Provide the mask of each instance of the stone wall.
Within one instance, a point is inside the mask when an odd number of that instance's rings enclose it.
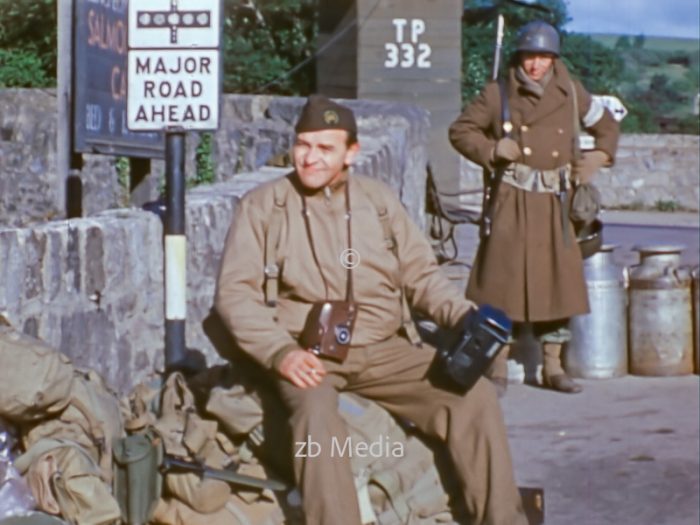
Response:
[[[57,206],[53,194],[56,178],[55,166],[56,100],[52,90],[0,89],[0,225],[21,226],[63,217],[63,209]],[[356,171],[377,173],[394,188],[418,221],[423,222],[424,192],[416,191],[424,185],[426,157],[425,147],[415,147],[427,141],[429,121],[427,112],[417,107],[386,102],[352,100],[346,102],[357,114],[362,152],[356,165]],[[303,98],[233,95],[227,95],[222,98],[221,128],[213,135],[211,159],[214,170],[214,183],[232,180],[238,173],[254,171],[268,164],[284,164],[293,139],[293,125],[304,102]],[[83,190],[83,209],[86,216],[109,209],[122,207],[129,202],[128,192],[119,180],[114,157],[84,154],[84,165],[81,175]],[[162,185],[163,161],[152,161],[152,174],[146,182],[144,200],[155,200]],[[201,136],[192,132],[186,139],[186,171],[188,178],[193,179],[196,173],[195,151]]]
[[[56,99],[53,90],[0,89],[0,225],[19,226],[62,217],[63,210],[56,204],[53,194],[56,179],[55,168]],[[696,212],[699,208],[700,137],[694,136],[655,135],[625,135],[621,139],[616,166],[602,172],[598,178],[606,208],[655,207],[659,203],[673,203],[677,206]],[[229,180],[238,173],[254,171],[267,164],[280,164],[292,141],[292,126],[303,100],[299,98],[227,95],[223,98],[221,128],[213,136],[212,159],[215,183]],[[411,149],[410,144],[428,135],[427,115],[419,108],[388,103],[352,100],[346,102],[357,112],[361,127],[361,139],[364,155],[357,170],[382,170],[409,207],[419,219],[423,196],[418,194],[404,195],[403,185],[422,184],[424,156]],[[82,173],[84,214],[88,215],[129,204],[128,192],[119,181],[114,157],[85,154]],[[479,168],[463,159],[461,187],[480,190],[481,177]],[[162,185],[163,162],[155,160],[144,200],[155,200]],[[187,141],[187,174],[191,179],[196,172],[195,150],[199,141],[198,134],[189,134]],[[403,175],[413,179],[404,182]]]
[[[594,181],[601,191],[604,207],[610,209],[649,209],[666,208],[696,211],[700,210],[700,137],[687,135],[623,135],[620,140],[615,166],[602,169]],[[478,190],[473,194],[463,197],[465,203],[480,204],[480,190],[482,182],[481,167],[462,158],[461,190]]]
[[[125,390],[163,365],[163,280],[162,225],[157,215],[137,209],[116,209],[125,198],[111,157],[87,155],[83,174],[85,219],[45,221],[61,215],[50,195],[55,183],[55,97],[48,91],[0,90],[0,312],[22,331],[39,336],[69,355],[77,364],[97,369],[118,389]],[[238,199],[248,189],[287,170],[264,166],[279,163],[292,141],[292,126],[303,99],[244,96],[224,97],[222,127],[212,138],[216,184],[187,192],[188,276],[188,346],[202,351],[211,362],[227,350],[228,343],[210,313],[220,249]],[[346,101],[358,114],[362,149],[355,170],[383,179],[393,187],[416,221],[423,222],[428,121],[426,112],[416,107],[382,102]],[[698,137],[655,136],[651,137],[623,137],[618,164],[601,178],[609,177],[609,194],[618,199],[632,199],[629,188],[663,192],[655,199],[693,199],[697,210],[698,188]],[[188,139],[188,173],[193,171],[196,136]],[[156,163],[153,178],[163,168]]]
[[[0,311],[15,327],[42,338],[72,358],[76,364],[98,370],[115,388],[124,391],[163,367],[163,268],[162,225],[158,215],[137,208],[100,211],[87,218],[39,222],[38,214],[24,227],[0,227]],[[188,245],[187,278],[188,290],[187,347],[202,351],[210,363],[225,355],[231,342],[210,313],[220,253],[237,201],[247,190],[290,169],[261,166],[270,157],[289,149],[293,123],[303,100],[254,97],[226,97],[224,125],[215,138],[215,156],[231,158],[231,171],[219,170],[216,177],[223,181],[188,191],[186,216]],[[428,121],[426,112],[415,107],[385,103],[351,101],[359,116],[361,142],[365,145],[354,169],[384,180],[396,190],[416,221],[423,220]],[[97,171],[113,171],[113,160],[93,155],[90,165]],[[2,151],[17,151],[17,164],[28,146],[5,141]],[[36,178],[50,188],[50,178],[45,172]],[[50,204],[26,199],[22,202],[36,203],[35,212]],[[235,173],[234,167],[251,169]],[[12,164],[4,157],[2,167]],[[387,115],[380,123],[376,115]],[[238,133],[236,141],[231,138],[233,132]]]

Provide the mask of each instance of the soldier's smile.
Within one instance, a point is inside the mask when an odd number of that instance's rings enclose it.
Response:
[[[341,179],[347,167],[351,163],[359,149],[357,144],[347,145],[348,132],[344,130],[334,129],[298,133],[292,152],[295,169],[302,185],[310,189],[318,189],[334,183]]]

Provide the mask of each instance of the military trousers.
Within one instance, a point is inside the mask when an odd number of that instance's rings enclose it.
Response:
[[[495,390],[488,380],[482,379],[464,396],[434,387],[426,377],[435,350],[426,346],[419,348],[398,336],[377,344],[352,348],[344,364],[324,361],[328,373],[318,387],[302,389],[285,380],[278,380],[278,388],[283,401],[289,409],[294,443],[316,443],[315,457],[295,453],[294,468],[297,484],[301,488],[306,525],[360,525],[361,520],[349,457],[338,454],[334,442],[344,443],[348,436],[346,424],[338,412],[338,391],[353,392],[377,403],[394,415],[412,421],[425,435],[437,438],[446,444],[462,489],[465,503],[473,524],[506,525],[527,525],[515,480],[505,426]]]

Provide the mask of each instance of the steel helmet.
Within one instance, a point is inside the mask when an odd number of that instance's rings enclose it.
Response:
[[[602,245],[603,223],[597,219],[582,227],[576,231],[577,240],[581,253],[583,259],[589,258],[600,250]]]
[[[538,20],[529,23],[522,27],[518,35],[517,44],[517,51],[550,53],[559,56],[560,54],[560,38],[556,29],[548,23]]]

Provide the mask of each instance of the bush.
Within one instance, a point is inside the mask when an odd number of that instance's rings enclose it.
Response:
[[[290,95],[307,95],[315,89],[315,64],[313,60],[318,30],[318,8],[315,0],[268,0],[243,4],[237,0],[226,0],[224,7],[224,92],[263,93]]]
[[[48,77],[41,59],[34,51],[18,49],[0,49],[0,87],[6,88],[13,87],[45,87],[53,85],[54,81]]]
[[[0,73],[19,81],[28,80],[22,87],[33,87],[55,85],[56,73],[57,29],[57,0],[0,0],[0,50],[4,50],[19,58],[1,62],[0,71],[6,67],[19,68],[21,64],[30,68],[24,75],[15,71],[11,73]]]

